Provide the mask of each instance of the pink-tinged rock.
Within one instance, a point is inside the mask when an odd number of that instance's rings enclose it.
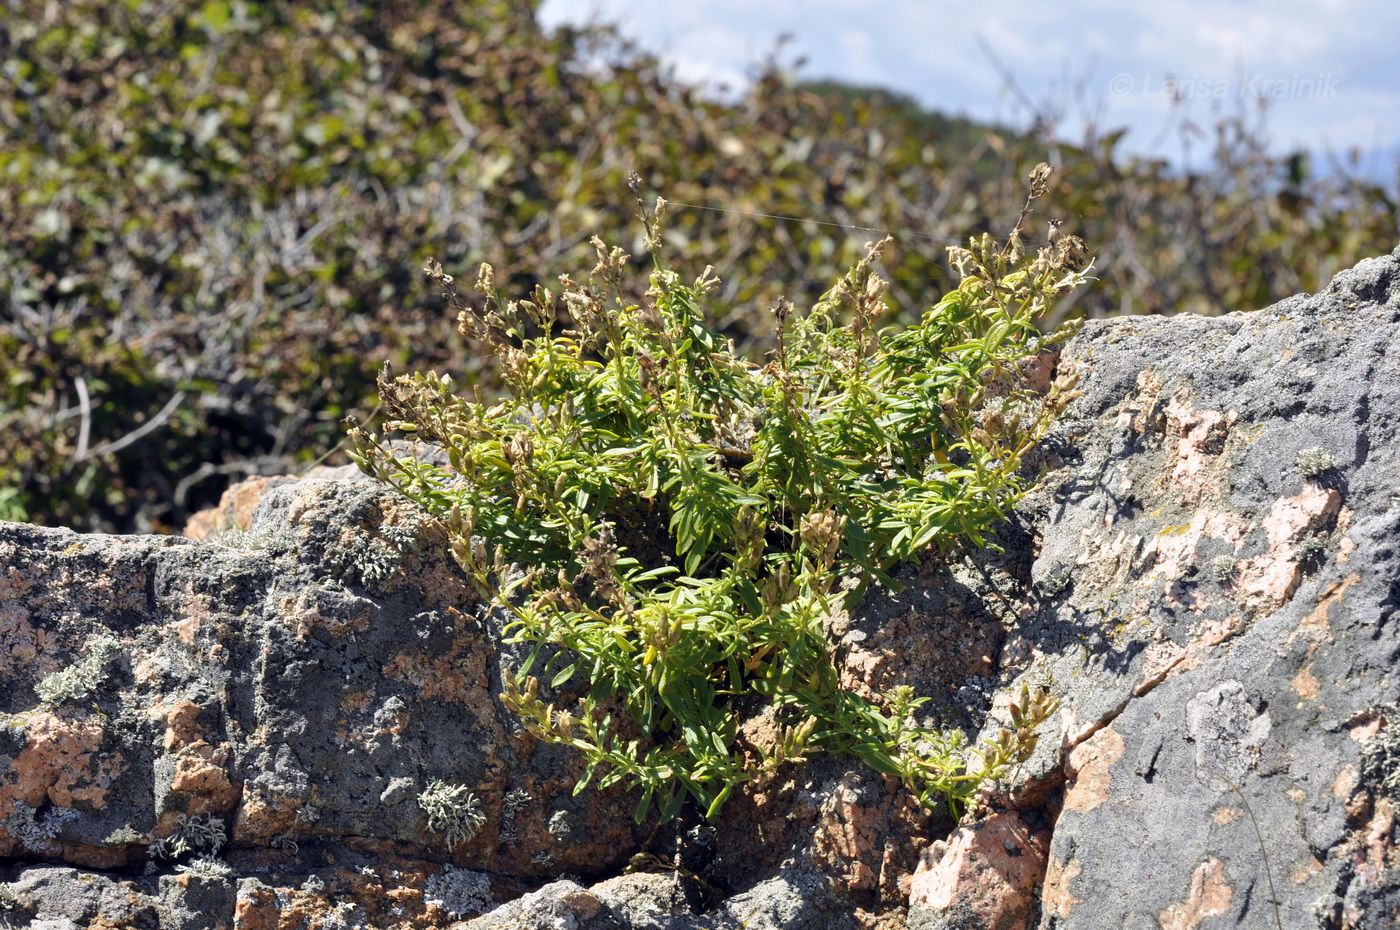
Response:
[[[1302,556],[1298,547],[1307,535],[1320,529],[1339,513],[1342,495],[1335,489],[1309,483],[1298,496],[1278,499],[1263,524],[1268,538],[1269,550],[1241,564],[1237,589],[1243,606],[1254,609],[1271,610],[1280,606],[1292,596],[1302,577]]]
[[[1028,927],[1046,870],[1049,832],[1031,829],[1015,811],[1000,812],[978,823],[959,828],[947,841],[934,844],[924,855],[914,875],[910,895],[910,928],[933,922],[938,916],[954,910],[975,918],[973,925],[994,930],[1023,930]]]
[[[1173,905],[1158,916],[1161,930],[1195,930],[1208,918],[1221,916],[1228,912],[1233,895],[1233,889],[1226,878],[1224,865],[1220,859],[1210,858],[1193,872],[1188,893],[1184,901]]]

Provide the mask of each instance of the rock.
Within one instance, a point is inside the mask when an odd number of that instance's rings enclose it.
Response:
[[[1400,730],[1400,630],[1393,621],[1400,602],[1400,418],[1400,256],[1399,252],[1346,271],[1319,295],[1292,298],[1268,310],[1213,319],[1130,319],[1091,324],[1067,346],[1061,363],[1082,369],[1084,394],[1057,429],[1064,464],[1021,510],[1035,516],[1043,542],[1031,575],[1051,599],[1016,630],[1002,666],[1025,680],[1049,683],[1064,701],[1059,740],[1046,739],[1023,783],[1064,780],[1043,892],[1041,927],[1068,930],[1133,926],[1382,926],[1400,912],[1393,793],[1379,768],[1366,766]],[[1298,463],[1308,449],[1322,449],[1335,466],[1310,476]]]
[[[10,660],[0,665],[0,857],[53,858],[93,868],[176,865],[158,842],[209,824],[228,840],[188,851],[218,852],[242,868],[276,866],[296,874],[321,863],[357,866],[396,856],[418,863],[418,889],[438,860],[527,880],[561,869],[605,870],[619,866],[638,846],[630,799],[594,793],[581,805],[571,795],[581,769],[576,757],[528,739],[499,701],[498,629],[476,606],[433,525],[419,511],[368,480],[315,480],[266,487],[248,530],[222,541],[198,543],[158,537],[108,537],[6,524],[0,538],[0,649]],[[452,849],[429,825],[418,796],[434,781],[470,789],[485,819],[479,833]],[[44,681],[86,662],[99,646],[112,654],[54,703],[40,698]],[[563,845],[547,830],[550,815],[566,807],[578,829]]]
[[[460,930],[512,930],[516,928],[548,928],[552,930],[600,930],[604,927],[617,927],[621,930],[628,930],[607,907],[600,897],[573,881],[563,880],[548,884],[536,891],[526,894],[480,918],[461,925]]]
[[[1400,908],[1396,808],[1400,801],[1400,450],[1400,251],[1340,274],[1326,290],[1247,315],[1093,321],[1062,347],[1056,366],[1082,373],[1082,393],[1035,456],[1042,476],[988,549],[901,570],[902,593],[879,592],[829,625],[847,685],[871,692],[907,683],[933,698],[926,711],[972,736],[995,733],[1022,684],[1048,687],[1062,702],[1031,760],[955,825],[944,812],[920,810],[900,784],[848,759],[822,756],[736,794],[717,823],[632,824],[633,799],[618,792],[573,794],[579,759],[531,740],[498,701],[503,672],[522,657],[501,640],[499,619],[474,602],[433,521],[383,488],[340,470],[298,480],[258,479],[189,531],[204,540],[83,535],[16,524],[0,524],[0,909],[0,917],[28,927],[262,928],[327,927],[624,930],[1039,928],[1302,926],[1349,930],[1390,925]]]
[[[925,853],[911,881],[908,922],[909,930],[945,930],[957,927],[979,926],[1001,930],[1024,930],[1030,926],[1038,908],[1040,889],[1046,870],[1050,831],[1029,825],[1021,813],[1005,811],[959,829],[946,841],[934,843]]]
[[[183,535],[191,539],[230,542],[249,532],[257,505],[269,489],[295,480],[292,476],[252,477],[233,485],[223,493],[217,505],[194,514],[185,525]]]

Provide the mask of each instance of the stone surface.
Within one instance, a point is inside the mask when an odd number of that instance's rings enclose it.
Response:
[[[1040,889],[1046,870],[1050,831],[1030,825],[1018,812],[1002,811],[959,829],[947,840],[930,845],[911,881],[909,930],[931,927],[961,926],[970,919],[997,930],[1020,930],[1029,926],[1038,906]]]
[[[189,529],[203,540],[81,535],[8,523],[0,531],[0,922],[32,928],[397,928],[691,930],[822,928],[984,930],[1270,926],[1357,930],[1400,923],[1396,809],[1400,797],[1400,443],[1400,251],[1343,273],[1326,290],[1247,315],[1094,321],[1062,348],[1057,368],[1080,371],[1082,393],[1036,456],[1041,479],[997,537],[1001,548],[904,569],[900,594],[879,593],[830,625],[847,685],[877,691],[905,682],[932,696],[929,713],[974,735],[994,733],[1022,682],[1047,687],[1063,702],[1032,759],[958,824],[914,805],[900,785],[848,760],[822,757],[735,796],[718,822],[633,826],[631,797],[572,792],[578,760],[529,740],[498,702],[502,669],[518,659],[490,614],[475,606],[432,521],[375,485],[342,471],[296,481],[258,479]],[[435,780],[474,792],[481,828],[453,849],[429,825],[417,796]]]
[[[1046,928],[1264,926],[1355,928],[1390,926],[1400,917],[1393,786],[1386,787],[1380,748],[1400,737],[1400,630],[1394,622],[1400,593],[1400,259],[1400,251],[1342,274],[1320,295],[1293,298],[1265,311],[1213,319],[1138,319],[1092,324],[1069,345],[1060,363],[1082,368],[1084,393],[1059,428],[1064,465],[1024,509],[1044,528],[1031,576],[1050,600],[1020,627],[1003,657],[1003,671],[1050,683],[1064,702],[1059,743],[1049,739],[1029,778],[1066,778],[1061,812],[1054,826],[1040,926]],[[1323,448],[1336,467],[1310,478],[1297,466],[1300,451]]]

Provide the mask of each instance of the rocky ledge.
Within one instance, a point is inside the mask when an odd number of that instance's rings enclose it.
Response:
[[[1400,922],[1396,811],[1400,769],[1400,259],[1400,250],[1340,274],[1326,290],[1247,315],[1094,321],[1065,346],[1057,365],[1081,371],[1083,391],[1038,455],[1041,480],[1000,535],[1001,550],[907,568],[901,593],[876,592],[856,614],[831,621],[845,675],[854,688],[914,684],[943,721],[989,733],[1022,683],[1048,686],[1063,701],[1032,760],[958,824],[916,808],[899,786],[846,759],[819,758],[731,801],[718,823],[632,824],[633,798],[573,790],[578,760],[528,738],[498,701],[502,670],[518,661],[492,616],[473,602],[432,521],[372,483],[343,472],[247,483],[191,526],[190,539],[99,536],[0,523],[0,926],[61,928],[430,928],[592,930],[818,928],[1381,928]]]

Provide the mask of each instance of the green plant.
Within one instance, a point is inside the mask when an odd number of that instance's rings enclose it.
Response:
[[[914,231],[883,257],[892,297],[903,308],[956,285],[956,271],[934,243],[958,241],[1016,210],[1021,193],[1015,179],[1051,143],[1064,163],[1056,198],[1087,238],[1112,250],[1099,285],[1067,299],[1052,315],[1245,311],[1321,286],[1337,271],[1394,247],[1400,226],[1397,192],[1281,152],[1255,120],[1222,118],[1202,159],[1197,121],[1181,121],[1191,165],[1121,152],[1124,133],[1088,130],[1076,146],[1050,105],[1022,130],[941,115],[886,91],[803,81],[775,57],[732,103],[696,91],[608,28],[545,30],[533,1],[437,0],[410,4],[331,0],[10,0],[0,5],[0,228],[0,486],[15,490],[0,512],[42,524],[122,531],[175,531],[241,476],[288,473],[332,452],[344,411],[373,409],[374,374],[385,359],[472,373],[473,357],[449,339],[430,308],[404,306],[414,270],[432,247],[447,266],[491,260],[505,289],[520,294],[589,259],[588,233],[624,225],[631,206],[616,195],[631,165],[684,204],[667,226],[678,260],[709,256],[726,282],[717,327],[741,345],[771,339],[771,319],[759,312],[782,293],[807,306],[860,255],[867,228]]]
[[[580,749],[589,764],[579,785],[625,783],[640,789],[639,820],[653,802],[667,818],[691,796],[713,817],[737,785],[818,750],[853,754],[907,783],[923,803],[957,805],[1030,753],[1036,727],[1054,708],[1048,696],[1026,692],[1007,732],[975,750],[954,733],[914,723],[924,700],[903,686],[872,701],[842,687],[822,623],[838,606],[853,604],[872,581],[893,584],[887,569],[932,547],[978,544],[1022,491],[1021,459],[1072,396],[1073,378],[1062,379],[1041,396],[1022,382],[1023,365],[1057,338],[1040,334],[1034,323],[1063,293],[1085,281],[1084,243],[1069,235],[1034,253],[1024,250],[1020,221],[1004,244],[986,235],[952,252],[963,282],[909,328],[880,327],[886,285],[873,268],[887,242],[878,243],[804,316],[782,301],[774,310],[779,335],[765,365],[746,363],[707,326],[707,299],[719,286],[709,269],[689,284],[658,259],[642,304],[624,299],[627,255],[594,239],[598,260],[587,284],[562,276],[562,305],[574,328],[555,333],[556,298],[540,286],[529,300],[501,302],[488,265],[476,281],[486,306],[470,307],[436,262],[426,268],[459,313],[460,328],[498,358],[506,395],[495,403],[457,396],[450,378],[433,373],[380,379],[391,428],[441,450],[435,458],[389,447],[358,425],[351,428],[355,460],[445,521],[456,556],[483,596],[510,614],[509,636],[534,647],[502,695],[536,736]],[[740,724],[764,712],[776,715],[777,736],[766,745],[740,744]],[[577,711],[550,703],[537,672],[553,692],[582,674],[589,685]],[[665,201],[642,213],[649,249],[658,252]],[[1021,215],[1047,190],[1050,168],[1039,165]]]
[[[1217,583],[1221,585],[1227,585],[1233,580],[1237,568],[1235,559],[1229,555],[1219,555],[1210,562],[1210,576]]]
[[[28,516],[20,493],[17,489],[9,487],[0,487],[0,521],[24,522]]]

